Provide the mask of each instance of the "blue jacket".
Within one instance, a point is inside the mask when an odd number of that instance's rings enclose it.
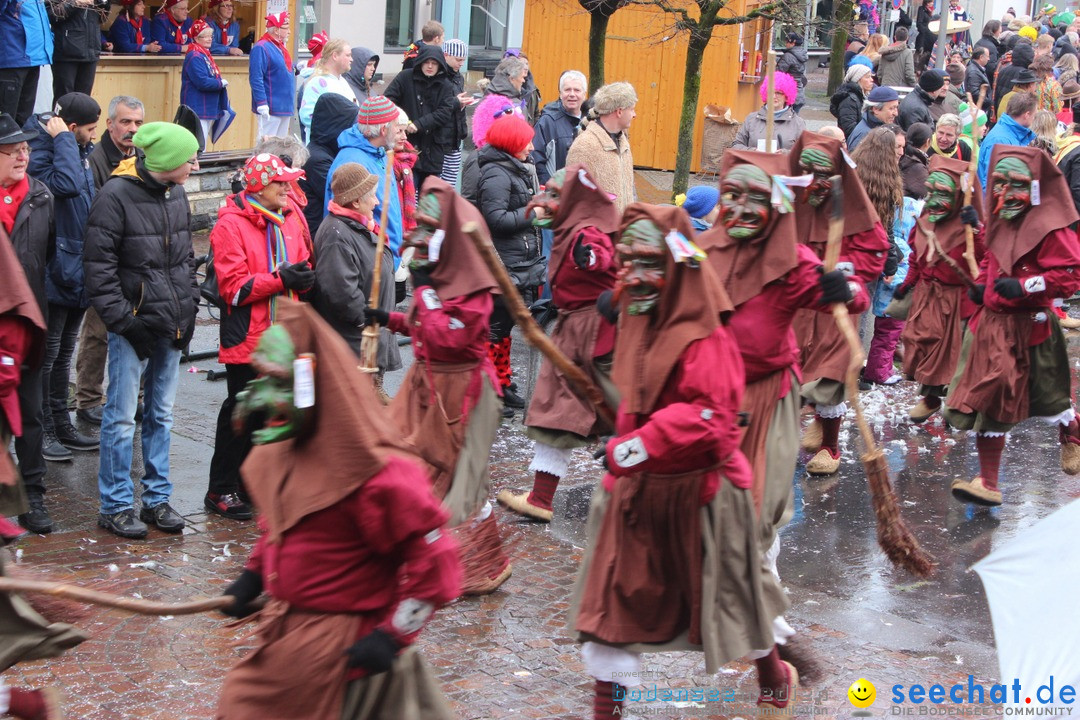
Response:
[[[229,24],[227,29],[223,29],[216,21],[206,18],[207,22],[214,31],[213,40],[210,50],[212,54],[219,55],[227,55],[230,48],[239,48],[240,28],[238,21],[234,21]],[[228,43],[223,42],[223,36],[227,33],[228,37]]]
[[[45,3],[40,0],[0,0],[0,68],[12,68],[35,67],[51,64],[53,60],[54,38],[45,7]]]
[[[332,178],[338,168],[347,162],[357,162],[381,181],[376,186],[377,203],[372,217],[381,218],[385,183],[381,182],[386,172],[386,154],[383,148],[375,148],[362,134],[357,125],[354,123],[338,136],[339,151],[331,166],[326,178],[324,217],[326,216],[329,202],[333,197],[332,188]],[[387,242],[393,253],[395,271],[400,263],[400,250],[402,242],[402,213],[400,196],[397,190],[397,184],[393,183],[391,187],[386,227]]]
[[[151,34],[151,22],[144,17],[142,23],[143,40],[141,45],[137,43],[136,30],[125,13],[119,13],[109,30],[109,40],[114,44],[114,52],[131,54],[136,53],[144,53],[146,46],[154,40]]]
[[[178,44],[175,37],[176,29],[167,11],[159,11],[154,17],[149,26],[149,33],[150,39],[155,40],[161,45],[161,54],[182,54],[184,45],[188,44],[187,34],[193,23],[193,19],[189,16],[179,28],[184,36],[184,43]],[[144,29],[144,36],[148,33]]]
[[[911,253],[911,248],[907,240],[913,227],[922,210],[925,201],[905,197],[903,207],[899,209],[893,226],[893,240],[900,252],[901,259],[890,283],[886,284],[883,277],[875,284],[871,310],[874,316],[881,317],[885,316],[885,310],[893,298],[894,292],[905,281],[909,268],[909,257]]]
[[[56,230],[56,252],[47,265],[46,278],[46,297],[50,303],[68,307],[88,307],[88,299],[85,291],[83,261],[84,231],[95,192],[93,174],[88,161],[94,143],[80,148],[72,132],[63,132],[53,138],[45,131],[39,115],[32,115],[23,128],[37,130],[39,135],[28,142],[32,151],[27,171],[30,176],[45,184],[55,197],[54,214]]]
[[[272,116],[292,116],[295,112],[294,106],[296,93],[293,69],[287,65],[284,56],[278,46],[269,40],[261,39],[253,46],[250,54],[249,73],[249,81],[252,99],[252,112],[257,112],[258,105],[268,105]]]
[[[558,170],[566,165],[566,156],[577,134],[581,119],[573,116],[566,112],[561,101],[557,100],[545,106],[534,128],[533,150],[531,158],[536,168],[539,182],[543,184]]]
[[[1002,116],[985,137],[979,147],[979,156],[977,173],[983,188],[987,187],[989,167],[993,146],[999,144],[1018,146],[1028,146],[1037,137],[1030,129],[1019,125],[1012,117],[1006,114]]]
[[[180,95],[180,103],[191,108],[200,119],[217,119],[228,106],[228,100],[222,78],[215,76],[208,59],[201,52],[189,51],[185,57],[183,65]]]

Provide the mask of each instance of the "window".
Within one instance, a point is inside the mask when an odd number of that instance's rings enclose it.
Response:
[[[415,14],[414,0],[387,0],[385,26],[385,45],[387,49],[392,47],[399,48],[406,48],[411,44]]]
[[[318,32],[320,19],[326,17],[326,9],[321,0],[297,0],[297,17],[294,22],[297,50],[306,50],[308,42],[314,34]]]

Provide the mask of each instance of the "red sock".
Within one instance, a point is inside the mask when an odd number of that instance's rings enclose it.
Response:
[[[39,690],[28,690],[17,688],[10,688],[9,714],[24,720],[34,720],[45,716],[46,708],[44,698]]]
[[[774,646],[768,655],[755,661],[757,667],[759,687],[761,692],[761,698],[772,698],[771,702],[781,707],[786,706],[790,694],[788,670],[780,659],[778,649]]]
[[[595,680],[594,708],[594,720],[609,720],[613,717],[617,717],[621,716],[621,709],[623,706],[623,699],[617,700],[613,698],[614,683],[605,681]],[[620,687],[620,694],[624,692]]]
[[[976,437],[976,445],[980,468],[980,475],[983,479],[986,487],[992,490],[997,490],[1000,461],[1005,443],[1005,436],[989,436],[979,433]]]
[[[537,471],[535,475],[533,488],[527,499],[529,503],[547,510],[552,510],[552,500],[559,483],[561,477],[542,471]]]
[[[817,420],[821,423],[822,429],[822,443],[821,447],[828,450],[833,458],[840,458],[840,453],[838,447],[838,438],[842,417],[832,418],[825,418],[818,415]]]
[[[1059,440],[1062,445],[1069,443],[1080,445],[1080,420],[1074,417],[1068,426],[1059,425]]]

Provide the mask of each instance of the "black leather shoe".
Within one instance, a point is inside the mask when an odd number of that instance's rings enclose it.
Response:
[[[52,432],[46,430],[44,436],[42,450],[43,458],[48,461],[57,462],[67,462],[73,460],[73,453],[61,443]]]
[[[83,408],[76,410],[76,417],[92,424],[101,426],[103,418],[103,405],[90,408]]]
[[[68,418],[62,418],[55,422],[55,431],[56,437],[62,445],[70,450],[90,451],[99,449],[100,443],[98,439],[80,433],[73,425]]]
[[[512,386],[508,386],[503,389],[503,401],[506,406],[510,408],[519,409],[525,408],[525,400],[519,396]]]
[[[208,492],[204,498],[204,506],[212,512],[227,518],[237,520],[247,520],[252,518],[253,514],[249,505],[241,499],[238,494],[232,493],[219,495]]]
[[[31,532],[38,534],[47,534],[52,532],[53,528],[53,523],[47,509],[44,504],[44,498],[40,495],[30,495],[28,499],[29,501],[29,508],[27,512],[18,516],[18,520],[21,525]]]
[[[121,537],[132,539],[140,539],[146,537],[148,530],[147,526],[137,518],[133,509],[129,508],[111,515],[99,514],[98,525],[103,528]]]
[[[139,518],[144,522],[152,524],[158,527],[161,531],[169,533],[178,533],[182,532],[185,526],[185,520],[167,503],[162,503],[150,508],[143,508],[140,513]]]
[[[501,414],[504,419],[510,419],[514,417],[516,411],[511,407],[504,405],[501,411]]]

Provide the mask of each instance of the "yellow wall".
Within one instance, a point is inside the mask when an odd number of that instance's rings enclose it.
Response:
[[[606,50],[605,81],[630,81],[638,93],[637,117],[630,132],[636,166],[674,170],[684,76],[686,45],[685,34],[666,40],[662,39],[671,33],[672,17],[652,7],[628,6],[615,13],[609,23]],[[526,5],[523,47],[545,102],[558,98],[558,76],[569,68],[588,73],[588,15],[575,0],[530,0]],[[740,120],[759,106],[757,79],[741,79],[741,49],[765,51],[768,27],[765,21],[742,26],[742,45],[739,26],[716,28],[704,58],[696,126],[692,170],[700,171],[699,155],[704,123],[703,110],[707,103],[731,108],[733,117]],[[727,15],[744,13],[747,0],[732,0]]]

